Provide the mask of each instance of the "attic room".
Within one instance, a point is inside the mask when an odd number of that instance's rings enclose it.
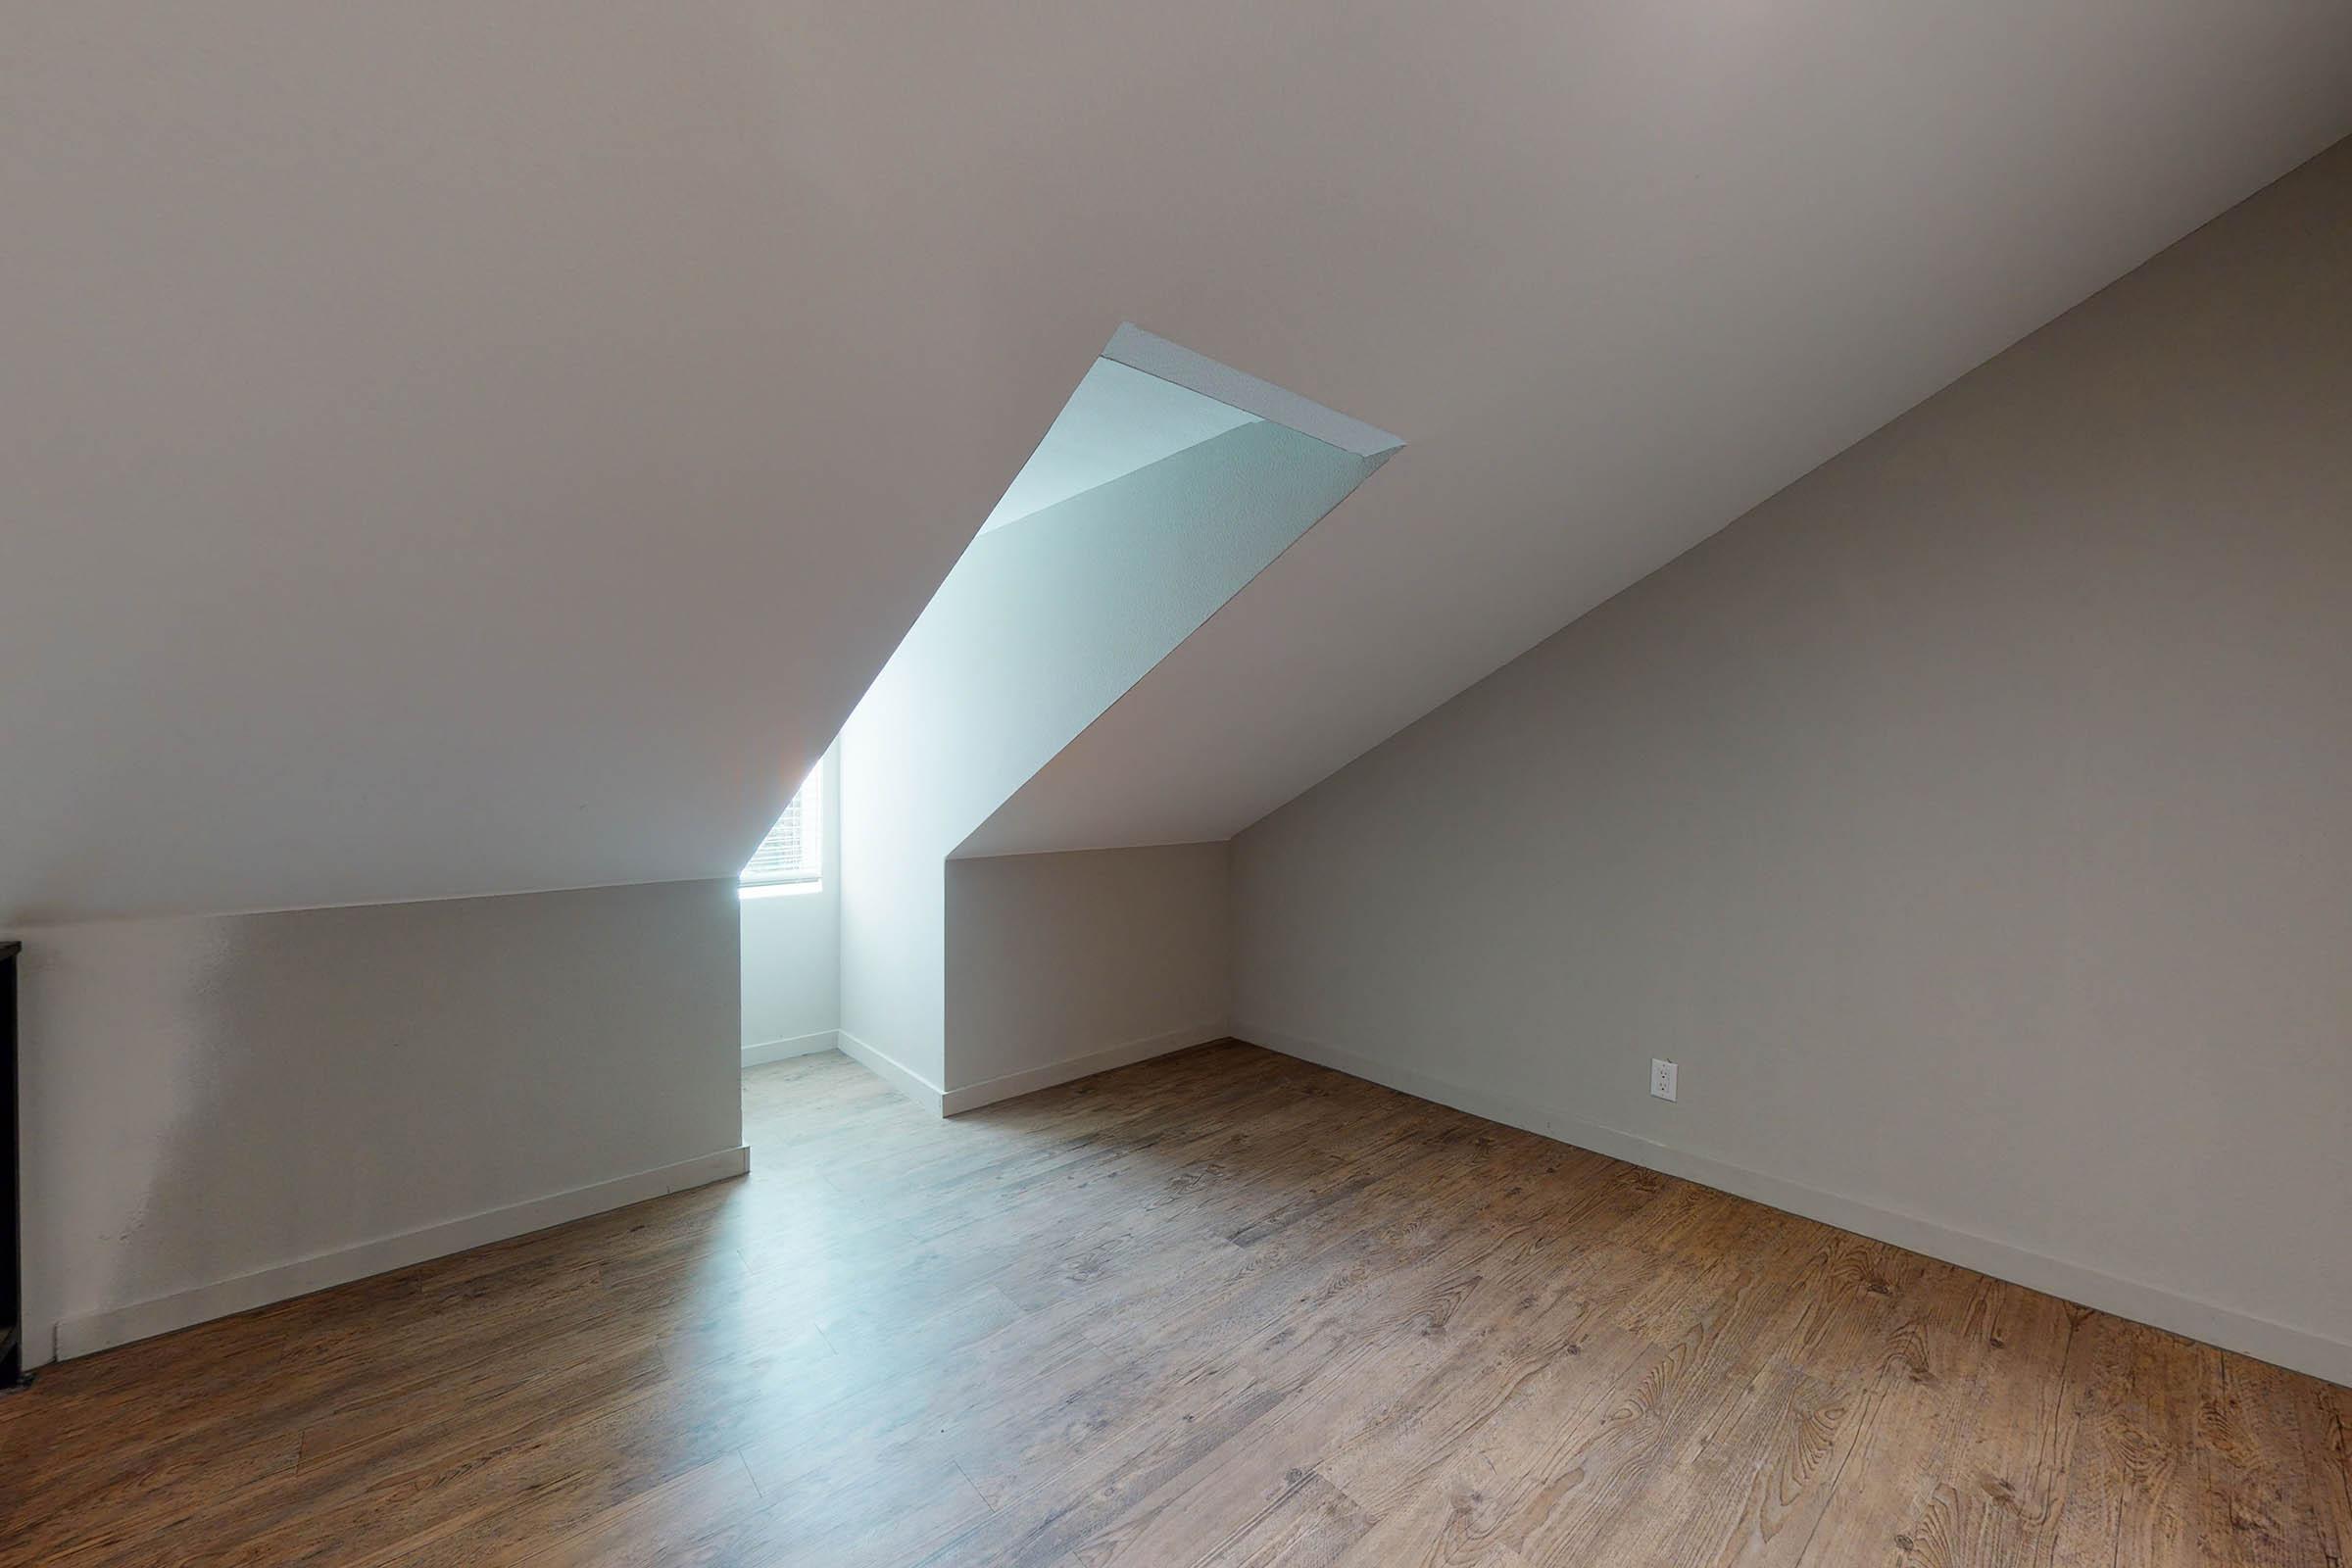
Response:
[[[2303,1564],[2352,1556],[2352,63],[2341,3],[1157,8],[519,5],[0,4],[0,1565],[682,1563],[888,1568]]]

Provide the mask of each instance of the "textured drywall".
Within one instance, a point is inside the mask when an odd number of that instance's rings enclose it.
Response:
[[[22,1011],[27,1318],[37,1337],[54,1321],[115,1310],[459,1219],[707,1156],[741,1145],[734,887],[729,880],[235,916],[91,923],[23,931]]]
[[[1609,1143],[1855,1203],[2062,1268],[2035,1278],[2343,1379],[2352,1372],[2352,144],[2332,151],[2045,328],[1261,822],[1237,840],[1237,1032],[1580,1126]],[[1651,1057],[1680,1061],[1680,1102],[1646,1096]]]

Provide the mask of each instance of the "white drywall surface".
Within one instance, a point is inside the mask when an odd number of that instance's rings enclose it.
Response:
[[[740,898],[741,1043],[746,1052],[829,1035],[839,1023],[839,936],[841,890],[839,748],[831,748],[820,764],[820,884],[814,889],[751,890]]]
[[[963,1087],[1011,1080],[1066,1063],[1085,1064],[1104,1054],[1171,1049],[1221,1037],[1228,1019],[1232,938],[1228,845],[1209,844],[950,860],[947,871],[947,1019],[956,1074]]]
[[[946,1051],[943,861],[992,811],[1142,675],[1362,480],[1378,464],[1265,420],[1239,427],[975,540],[853,714],[842,736],[844,844],[841,1029],[941,1089],[958,1088],[966,1072]]]
[[[1017,477],[982,525],[982,533],[1002,527],[1256,418],[1255,415],[1200,395],[1175,382],[1102,357],[1093,365]]]
[[[0,470],[9,485],[0,604],[0,922],[272,907],[729,875],[759,838],[1122,320],[1411,437],[1411,452],[1139,694],[1152,767],[1088,766],[1103,835],[1231,833],[2352,126],[2352,11],[2339,0],[1990,0],[1969,5],[1497,2],[1478,9],[1201,3],[1087,8],[702,0],[659,8],[491,0],[170,5],[0,0]]]
[[[22,1000],[26,1316],[37,1337],[58,1320],[103,1313],[493,1210],[712,1155],[741,1145],[734,885],[724,880],[267,914],[92,923],[23,931]]]
[[[2352,144],[2336,149],[2045,328],[1264,820],[1237,840],[1237,1034],[1587,1129],[1594,1139],[1901,1217],[2053,1266],[2028,1280],[2343,1379],[2352,1375]],[[1678,1102],[1646,1095],[1652,1056],[1680,1063]]]

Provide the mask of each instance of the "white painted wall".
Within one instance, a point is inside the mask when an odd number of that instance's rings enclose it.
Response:
[[[842,736],[843,868],[841,1019],[846,1048],[885,1059],[932,1090],[954,1090],[968,1080],[947,1050],[944,859],[1006,798],[1378,465],[1267,420],[1238,428],[976,539],[853,714]]]
[[[841,888],[839,748],[829,748],[821,763],[820,807],[821,882],[813,891],[802,888],[750,893],[740,898],[741,1043],[748,1061],[830,1048],[839,1020],[839,938]]]
[[[2337,1379],[2352,1371],[2352,145],[2337,148],[2007,352],[1253,827],[1237,841],[1237,1033]],[[1647,1098],[1650,1057],[1680,1061],[1680,1103]]]
[[[1218,843],[950,860],[947,869],[947,1018],[959,1087],[950,1098],[951,1112],[1225,1036],[1229,1011],[1232,934],[1228,845]]]
[[[928,763],[908,716],[878,710],[863,725],[856,712],[842,734],[843,889],[839,917],[838,1024],[843,1049],[872,1063],[876,1053],[936,1093],[944,1070],[944,913],[942,902],[945,828],[928,817],[923,768]]]
[[[705,881],[550,894],[240,915],[110,922],[23,930],[22,1004],[27,1313],[38,1359],[48,1325],[63,1318],[71,1352],[575,1216],[740,1167],[734,885]]]
[[[741,899],[741,1048],[746,1054],[826,1049],[838,1024],[839,899],[837,884],[828,883],[820,892],[796,890]]]

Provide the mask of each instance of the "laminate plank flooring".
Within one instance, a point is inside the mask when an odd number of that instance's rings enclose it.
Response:
[[[835,1054],[768,1065],[744,1078],[754,1174],[52,1368],[0,1404],[0,1565],[812,1565],[883,1568],[1460,1568],[2254,1564],[2342,1568],[2352,1559],[2352,1393],[1254,1049],[1227,1044],[1147,1063],[941,1122]]]

